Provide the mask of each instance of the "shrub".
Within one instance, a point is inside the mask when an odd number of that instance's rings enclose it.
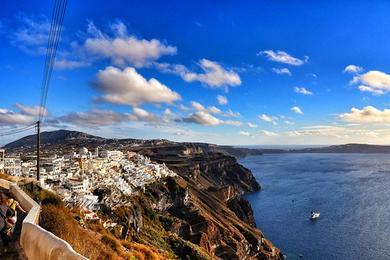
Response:
[[[39,192],[39,193],[38,197],[41,202],[42,205],[51,204],[58,206],[63,206],[63,202],[61,198],[56,194],[47,190],[43,189]]]
[[[79,226],[77,222],[76,222],[68,209],[64,207],[59,207],[52,204],[47,204],[42,206],[41,212],[40,223],[42,227],[68,242],[72,246],[74,250],[91,259],[120,259],[117,253],[100,241],[93,232],[86,230]]]

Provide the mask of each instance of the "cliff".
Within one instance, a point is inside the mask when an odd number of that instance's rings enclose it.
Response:
[[[171,145],[149,146],[139,147],[133,150],[148,156],[153,160],[166,165],[180,175],[179,179],[172,180],[171,186],[175,187],[176,192],[155,192],[161,200],[156,207],[160,212],[166,211],[179,220],[174,230],[180,237],[202,247],[211,255],[225,259],[283,259],[282,255],[263,235],[256,227],[252,210],[250,204],[241,196],[246,192],[256,191],[261,188],[249,170],[237,163],[236,159],[225,154],[211,151],[195,144],[169,144]]]

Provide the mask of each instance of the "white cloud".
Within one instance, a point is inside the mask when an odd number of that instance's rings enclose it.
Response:
[[[262,134],[269,137],[274,137],[279,135],[277,133],[265,130],[261,130],[261,134]]]
[[[136,67],[141,67],[149,65],[154,61],[165,55],[175,55],[177,51],[176,47],[167,45],[156,39],[147,40],[143,39],[140,39],[133,35],[128,35],[126,25],[121,22],[114,23],[111,27],[112,36],[105,34],[91,22],[88,25],[88,30],[89,36],[85,41],[83,45],[84,50],[90,55],[94,55],[100,58],[109,58],[115,65],[123,67],[129,64]]]
[[[235,126],[239,127],[237,126],[241,126],[244,124],[240,121],[236,120],[225,120],[224,119],[223,124],[228,125]]]
[[[29,115],[19,113],[4,109],[1,109],[0,112],[0,125],[10,126],[15,125],[25,125],[32,124],[35,120],[35,118]]]
[[[313,93],[305,88],[303,87],[295,87],[294,90],[295,92],[300,94],[307,95],[313,95]]]
[[[186,106],[182,104],[181,104],[177,107],[181,110],[187,112],[191,110],[191,108]]]
[[[247,123],[248,127],[252,128],[256,128],[257,126],[257,125],[250,122]]]
[[[42,55],[46,53],[46,47],[48,40],[49,33],[50,27],[50,23],[46,17],[36,17],[18,16],[17,19],[20,26],[14,30],[14,32],[10,35],[11,43],[15,46],[19,48],[24,52],[31,55]]]
[[[222,114],[222,116],[227,117],[239,117],[242,115],[238,112],[235,112],[230,109],[228,110]]]
[[[226,96],[218,95],[217,98],[219,104],[222,105],[226,105],[228,104],[228,100]]]
[[[177,120],[176,121],[180,122],[195,123],[203,125],[216,126],[220,125],[224,125],[241,126],[242,122],[241,121],[231,120],[223,120],[218,118],[211,114],[208,110],[203,107],[204,108],[203,110],[198,110],[198,111],[191,114],[187,117]],[[202,107],[198,106],[199,109],[202,109],[200,108]]]
[[[124,119],[123,115],[112,111],[100,110],[93,110],[86,112],[73,112],[68,114],[64,116],[59,117],[57,120],[62,123],[69,123],[74,125],[91,127],[91,126],[95,127],[111,125],[119,123],[123,121]]]
[[[239,117],[240,115],[240,113],[236,112],[234,112],[230,109],[225,112],[214,106],[208,106],[207,108],[199,102],[193,101],[192,100],[191,105],[196,111],[208,112],[207,113],[218,115],[225,117]]]
[[[269,116],[265,114],[262,114],[258,116],[258,119],[262,120],[262,121],[271,123],[275,125],[277,124],[277,117],[271,116]]]
[[[213,114],[222,114],[223,112],[218,108],[214,106],[209,106],[208,109],[209,112]]]
[[[171,120],[167,117],[174,115],[172,114],[168,115],[168,113],[172,113],[169,109],[164,111],[162,118],[143,109],[142,108],[134,107],[132,113],[121,113],[109,110],[103,110],[95,109],[90,111],[82,112],[73,112],[56,118],[52,118],[49,122],[53,125],[68,124],[86,127],[91,127],[110,126],[132,121],[154,123],[170,122]]]
[[[373,88],[370,86],[361,85],[357,87],[359,88],[358,89],[363,92],[370,92],[375,95],[383,95],[384,93],[384,91],[379,89]]]
[[[174,113],[168,108],[164,110],[163,117],[163,121],[166,122],[171,122],[173,119],[175,115],[175,113]]]
[[[241,65],[237,66],[229,67],[234,71],[235,71],[239,73],[250,73],[257,74],[261,72],[264,72],[264,69],[262,67],[254,65],[255,64],[242,63]]]
[[[128,119],[132,121],[139,121],[152,122],[156,122],[161,121],[161,118],[160,118],[153,114],[141,108],[135,107],[133,109],[133,113],[129,115],[128,114]],[[166,115],[168,113],[167,110],[163,113]]]
[[[137,116],[137,117],[144,118],[149,116],[149,112],[143,109],[136,107],[134,108],[133,109],[133,114]]]
[[[207,112],[207,110],[201,103],[194,101],[192,101],[191,104],[194,109],[198,111],[202,111]]]
[[[137,106],[144,103],[166,103],[170,104],[181,99],[180,95],[169,88],[154,78],[147,80],[132,67],[128,67],[123,70],[109,66],[97,73],[96,88],[105,94],[101,96],[97,99],[104,102],[119,104],[126,104],[134,106]]]
[[[54,63],[54,68],[62,70],[67,69],[75,69],[85,67],[87,67],[91,65],[91,63],[85,61],[81,61],[73,60],[75,61],[63,59],[58,60],[56,59]]]
[[[240,130],[239,135],[243,136],[247,136],[248,137],[252,135],[248,132],[246,131],[241,131]]]
[[[276,62],[287,64],[295,66],[300,66],[308,62],[309,57],[307,56],[305,56],[304,60],[294,57],[287,53],[288,52],[277,50],[279,51],[268,50],[263,51],[259,52],[259,55],[264,55],[270,60]]]
[[[138,68],[142,67],[149,66],[163,56],[168,55],[175,55],[177,52],[177,48],[166,44],[157,39],[146,40],[130,34],[127,32],[127,28],[125,24],[121,22],[117,22],[111,25],[107,33],[99,29],[93,22],[88,22],[87,33],[80,33],[83,37],[82,42],[72,41],[69,49],[60,52],[55,62],[55,68],[60,69],[73,69],[90,66],[96,61],[104,59],[109,59],[111,63],[119,67],[124,68],[130,65]]]
[[[366,92],[370,92],[377,95],[381,95],[387,93],[385,92],[390,92],[390,75],[380,71],[369,71],[369,72],[359,75],[355,76],[351,82],[353,84],[360,84],[359,89],[360,90]]]
[[[297,106],[295,106],[291,108],[292,111],[297,114],[303,114],[302,110]]]
[[[287,68],[272,68],[272,71],[277,74],[282,74],[290,76],[292,75],[291,71]]]
[[[355,65],[350,64],[352,65],[350,65],[346,66],[344,70],[344,73],[359,73],[363,71],[363,68]]]
[[[62,50],[57,54],[57,58],[55,62],[55,68],[60,69],[75,69],[89,66],[97,60],[104,59],[110,59],[113,64],[123,68],[130,65],[138,68],[141,67],[149,66],[163,56],[168,55],[174,55],[178,52],[176,47],[165,43],[157,39],[143,39],[128,33],[126,25],[119,21],[112,24],[107,31],[104,32],[96,26],[93,22],[89,22],[87,26],[87,32],[78,34],[83,38],[81,42],[72,41],[68,49]],[[32,18],[24,16],[18,17],[20,25],[10,36],[11,43],[27,53],[33,55],[44,55],[46,51],[50,27],[50,23],[46,17],[36,17]]]
[[[33,116],[38,116],[41,111],[42,113],[42,115],[47,116],[48,114],[48,110],[45,108],[41,108],[40,106],[36,106],[28,107],[30,106],[25,106],[19,103],[18,102],[15,106],[20,110],[22,114]]]
[[[6,109],[0,109],[0,126],[7,126],[24,125],[28,125],[32,124],[37,121],[37,116],[39,115],[40,107],[38,106],[33,106],[31,107],[22,105],[18,103],[14,106],[20,111],[14,111]],[[43,113],[44,115],[48,115],[48,111],[45,109],[43,109]]]
[[[178,52],[176,47],[165,43],[157,39],[143,39],[128,33],[126,25],[119,21],[112,24],[107,31],[103,31],[96,26],[92,21],[87,24],[87,33],[79,33],[83,39],[80,42],[72,41],[69,48],[58,53],[55,63],[55,68],[60,69],[75,69],[90,66],[93,62],[103,59],[110,59],[113,64],[123,68],[130,65],[138,68],[152,65],[153,62],[166,55],[174,55]],[[10,35],[11,43],[30,55],[44,55],[46,51],[50,27],[50,23],[46,17],[36,17],[32,18],[24,16],[18,18],[21,25]]]
[[[222,67],[219,63],[205,59],[201,59],[198,65],[205,72],[201,73],[192,72],[183,65],[179,64],[155,63],[156,67],[163,72],[176,74],[180,76],[184,81],[189,82],[198,81],[212,88],[231,87],[241,85],[241,81],[240,77],[237,73],[232,70],[226,69]]]
[[[195,123],[199,124],[204,125],[216,126],[222,124],[222,120],[219,119],[206,112],[202,111],[199,111],[192,114],[187,118],[184,118],[183,120],[184,122]]]
[[[293,138],[294,140],[300,140],[304,142],[307,140],[318,140],[315,142],[320,143],[322,139],[322,142],[332,143],[339,142],[337,139],[341,140],[343,143],[348,142],[362,142],[363,139],[366,143],[369,139],[369,142],[383,140],[382,138],[390,137],[388,129],[374,129],[376,130],[360,128],[359,125],[353,124],[355,125],[346,125],[342,126],[332,125],[317,125],[307,126],[295,131],[290,131],[286,133],[289,138]],[[379,136],[381,139],[377,140]],[[300,138],[301,139],[296,139],[294,138]]]
[[[311,126],[303,127],[302,129],[294,131],[291,131],[287,133],[290,137],[311,136],[328,136],[341,138],[345,138],[349,137],[346,131],[346,128],[337,126],[327,125],[315,125]]]
[[[378,123],[389,124],[390,122],[390,109],[388,109],[380,110],[372,106],[367,106],[362,109],[352,108],[350,113],[344,113],[339,115],[339,119],[343,121],[354,123]]]

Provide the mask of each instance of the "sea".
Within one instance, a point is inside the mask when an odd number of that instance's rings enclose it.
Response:
[[[250,169],[262,187],[261,191],[247,194],[247,198],[253,207],[257,226],[274,245],[282,250],[287,259],[390,259],[390,154],[306,154],[267,154],[259,156],[251,156],[238,160],[241,164]],[[310,211],[317,211],[321,214],[319,219],[310,220]]]

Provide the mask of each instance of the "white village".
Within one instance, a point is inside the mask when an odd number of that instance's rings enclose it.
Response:
[[[167,177],[173,177],[177,175],[164,164],[154,163],[147,157],[134,152],[127,152],[104,150],[100,151],[97,147],[94,152],[90,152],[87,148],[83,147],[77,152],[72,152],[63,156],[54,155],[41,159],[40,170],[40,183],[41,187],[57,193],[63,200],[68,207],[72,208],[77,207],[81,209],[83,214],[87,220],[99,219],[96,213],[99,209],[99,204],[103,204],[108,207],[112,208],[126,204],[128,197],[140,190],[144,190],[147,185],[161,180]],[[32,178],[36,176],[36,158],[32,157],[23,159],[18,156],[7,156],[3,148],[0,152],[0,171],[13,176],[28,178]],[[93,194],[93,191],[99,188],[109,190],[109,194],[99,201],[98,196]]]

